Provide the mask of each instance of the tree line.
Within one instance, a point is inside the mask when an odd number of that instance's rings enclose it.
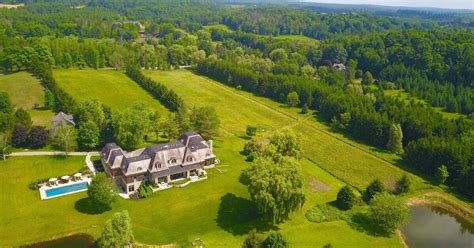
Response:
[[[373,92],[371,96],[357,93],[351,90],[346,90],[338,85],[334,85],[308,78],[295,76],[267,74],[261,75],[229,61],[220,60],[216,61],[206,60],[198,65],[197,72],[210,77],[225,84],[282,102],[286,101],[287,96],[292,92],[296,92],[301,106],[307,106],[313,109],[317,109],[324,119],[340,123],[343,128],[353,136],[372,145],[383,147],[387,145],[393,132],[391,132],[392,124],[400,124],[403,135],[401,140],[407,154],[404,158],[407,163],[430,175],[434,173],[417,160],[412,160],[410,154],[420,152],[421,146],[413,145],[421,140],[436,137],[441,140],[451,139],[455,140],[468,139],[472,141],[468,131],[472,129],[472,124],[463,120],[444,120],[441,115],[430,108],[416,103],[405,104],[404,102],[384,96],[382,92]],[[464,142],[458,142],[457,149],[446,149],[442,155],[445,159],[439,159],[424,156],[433,166],[438,167],[444,162],[450,173],[450,177],[447,183],[464,192],[473,192],[474,185],[470,185],[468,190],[461,183],[469,173],[474,156],[469,145]],[[426,143],[427,149],[436,150],[434,143]]]
[[[165,106],[172,111],[176,111],[182,107],[183,107],[183,101],[173,90],[169,89],[164,85],[145,76],[143,74],[140,68],[136,65],[131,65],[126,68],[126,74],[138,84],[153,95],[157,99]]]

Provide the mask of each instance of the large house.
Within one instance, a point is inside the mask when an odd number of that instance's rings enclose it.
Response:
[[[101,150],[101,158],[102,164],[108,176],[112,178],[127,194],[131,194],[135,193],[143,182],[149,182],[154,184],[167,183],[171,181],[198,175],[200,170],[211,167],[217,162],[216,157],[212,151],[212,140],[206,141],[197,132],[186,132],[175,142],[151,146],[130,152],[125,151],[115,143],[109,143]]]

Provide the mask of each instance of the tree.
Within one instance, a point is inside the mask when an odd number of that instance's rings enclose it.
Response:
[[[115,200],[115,197],[111,187],[111,183],[105,174],[106,173],[98,173],[92,180],[88,188],[87,194],[90,200],[94,207],[98,208],[99,210],[103,210],[110,209],[111,205]]]
[[[301,114],[307,114],[308,112],[308,105],[306,104],[304,104],[301,111]]]
[[[406,193],[410,191],[410,188],[411,182],[409,178],[405,173],[398,181],[397,180],[395,192],[398,194],[402,194]]]
[[[55,139],[56,144],[60,146],[66,154],[67,154],[77,148],[77,143],[76,141],[77,137],[77,133],[75,128],[73,127],[68,125],[57,129],[54,136],[54,141]]]
[[[190,119],[189,117],[191,127],[196,131],[201,134],[204,138],[209,139],[218,134],[218,130],[220,125],[220,121],[214,108],[209,106],[200,107],[199,108],[195,107],[191,110]]]
[[[281,48],[277,48],[279,49],[276,49],[271,52],[270,52],[269,56],[271,59],[271,60],[275,62],[284,61],[288,59],[288,56],[285,50]]]
[[[95,123],[99,129],[103,128],[105,126],[106,120],[104,109],[101,103],[96,99],[88,99],[80,102],[78,105],[76,113],[77,119],[79,124],[84,123],[88,121],[91,121]]]
[[[286,130],[278,132],[273,135],[269,138],[270,142],[273,146],[275,146],[277,153],[278,153],[284,156],[288,156],[293,157],[299,159],[301,158],[301,143],[300,138],[292,131],[293,130],[287,129]]]
[[[442,165],[438,167],[436,175],[436,183],[439,185],[443,184],[449,176],[449,173],[446,166],[444,165]]]
[[[161,129],[164,136],[170,141],[177,138],[179,134],[179,124],[175,122],[176,116],[172,114],[168,114],[170,115],[161,123]]]
[[[0,112],[7,113],[12,113],[13,109],[13,107],[9,96],[7,92],[0,92]]]
[[[257,131],[257,127],[255,126],[247,125],[246,131],[246,135],[249,137],[252,137],[256,135]]]
[[[150,129],[151,125],[150,118],[150,111],[144,104],[140,103],[136,103],[131,107],[118,112],[115,112],[112,117],[112,124],[114,132],[114,136],[119,144],[126,148],[134,148],[142,144],[144,141],[145,136]]]
[[[290,92],[287,96],[287,103],[290,107],[294,107],[298,105],[300,102],[299,97],[297,93],[297,92],[292,91],[294,92]]]
[[[13,122],[14,122],[13,117],[11,113],[8,113],[0,112],[0,132],[3,132],[8,131],[11,129]]]
[[[366,85],[370,85],[374,84],[375,80],[372,75],[369,71],[366,71],[363,76],[362,81],[363,84]]]
[[[125,211],[119,212],[114,214],[113,218],[106,223],[100,238],[99,239],[99,246],[102,248],[108,248],[125,247],[134,242],[134,237],[132,229],[130,218],[127,210],[123,210]]]
[[[402,145],[403,135],[402,130],[400,124],[392,124],[390,128],[389,137],[389,139],[386,146],[388,150],[389,150],[397,154],[402,154],[403,152],[403,143]]]
[[[32,123],[30,114],[25,110],[22,108],[20,108],[16,110],[14,116],[14,121],[15,125],[20,125],[26,128],[27,129],[31,128]]]
[[[100,131],[99,129],[95,123],[91,121],[87,121],[87,122],[80,124],[78,131],[77,141],[80,147],[84,149],[92,149],[98,146],[99,145]]]
[[[336,203],[339,208],[343,210],[347,210],[352,208],[356,203],[356,197],[351,188],[349,187],[351,186],[346,185],[340,189],[337,195]]]
[[[8,139],[8,137],[4,134],[0,134],[0,156],[1,156],[3,160],[5,160],[7,155],[10,153],[10,145]]]
[[[28,141],[31,147],[35,148],[39,148],[43,147],[47,144],[49,137],[48,133],[44,127],[38,126],[33,126],[30,131],[29,134]]]
[[[378,179],[376,179],[370,183],[367,187],[362,196],[363,200],[367,203],[370,203],[373,198],[376,194],[381,193],[385,191],[385,187],[382,182]]]
[[[28,132],[27,128],[21,125],[15,125],[12,132],[12,145],[15,147],[23,147],[27,145],[28,141]]]
[[[305,196],[303,192],[303,177],[300,171],[300,167],[299,163],[296,159],[289,157],[284,157],[280,162],[276,163],[271,157],[259,156],[252,164],[251,166],[244,171],[244,175],[249,179],[248,190],[252,199],[256,204],[258,210],[264,218],[278,224],[288,219],[290,214],[300,209],[303,205],[305,201]]]
[[[54,95],[49,89],[45,89],[44,92],[45,93],[44,100],[44,107],[47,109],[54,109],[55,107],[55,99]]]
[[[262,243],[262,247],[265,248],[285,248],[289,247],[289,245],[288,241],[281,233],[277,232],[270,234]]]
[[[262,243],[262,238],[258,234],[254,228],[247,236],[244,241],[242,247],[245,248],[260,248]]]
[[[386,233],[392,233],[399,228],[405,223],[409,220],[408,208],[404,202],[400,199],[395,196],[385,192],[384,193],[378,194],[374,197],[369,207],[369,217],[373,223],[381,232]]]
[[[315,74],[316,71],[313,66],[309,65],[304,65],[301,69],[301,75],[308,78],[313,78]]]

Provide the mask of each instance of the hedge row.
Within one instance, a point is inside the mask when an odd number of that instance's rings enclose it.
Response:
[[[138,84],[143,88],[150,93],[165,106],[172,111],[176,111],[183,106],[183,101],[173,90],[169,89],[164,85],[145,76],[143,74],[138,66],[129,66],[126,70],[127,75]]]

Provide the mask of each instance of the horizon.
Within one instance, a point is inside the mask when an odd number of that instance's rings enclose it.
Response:
[[[316,3],[338,4],[345,5],[372,5],[394,7],[419,8],[436,8],[440,9],[461,10],[474,10],[474,1],[466,0],[455,0],[447,2],[448,1],[438,0],[417,1],[401,0],[394,0],[390,1],[376,0],[300,0],[301,2]]]

